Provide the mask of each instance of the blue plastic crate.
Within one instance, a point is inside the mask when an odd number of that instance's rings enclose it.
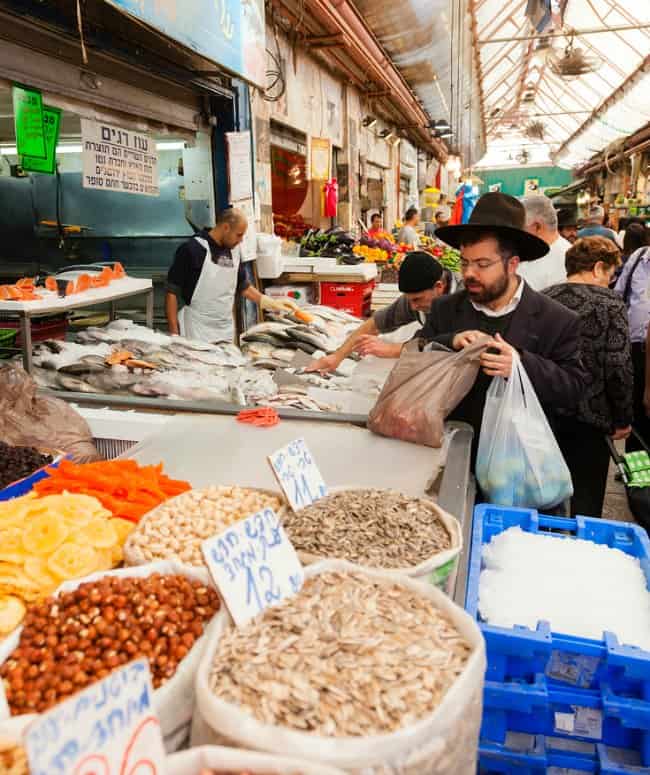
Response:
[[[481,623],[478,614],[479,582],[483,544],[489,543],[493,536],[517,525],[524,531],[550,534],[557,540],[569,540],[574,537],[617,548],[639,559],[650,589],[650,541],[644,529],[632,524],[581,517],[566,519],[544,516],[533,510],[481,505],[475,508],[466,601],[466,609],[478,621],[486,640],[488,667],[485,679],[498,682],[521,681],[533,684],[536,674],[545,674],[550,684],[567,685],[585,689],[600,689],[604,686],[621,695],[650,702],[650,653],[635,647],[620,645],[614,634],[606,633],[601,641],[593,640],[552,632],[547,622],[540,621],[535,632],[527,627],[503,628]]]
[[[481,738],[501,744],[505,743],[509,733],[521,733],[589,743],[598,743],[636,753],[642,763],[650,766],[650,703],[633,698],[617,695],[606,686],[597,691],[564,686],[548,682],[544,675],[537,675],[532,683],[512,682],[501,683],[486,681]]]
[[[32,490],[34,484],[47,476],[46,468],[57,468],[61,461],[65,459],[65,455],[60,454],[55,456],[52,463],[37,470],[29,476],[15,482],[0,490],[0,502],[8,500],[25,495]]]
[[[506,743],[500,744],[482,739],[479,744],[479,775],[491,775],[499,773],[506,775],[561,775],[588,773],[604,775],[648,775],[649,768],[642,765],[637,752],[595,744],[584,743],[577,741],[565,741],[552,737],[509,733]]]

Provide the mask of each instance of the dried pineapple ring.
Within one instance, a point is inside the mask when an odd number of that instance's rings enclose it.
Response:
[[[50,513],[45,513],[34,517],[23,532],[23,546],[28,552],[38,555],[49,555],[63,543],[70,532],[61,517]]]
[[[119,543],[122,544],[133,531],[136,527],[135,523],[128,520],[116,517],[109,520],[110,523],[116,531]]]
[[[111,558],[113,567],[120,565],[124,560],[123,548],[120,544],[116,544],[115,546],[111,548]]]
[[[49,571],[62,579],[70,579],[77,578],[91,574],[97,569],[98,561],[97,552],[92,547],[71,543],[65,543],[56,550],[49,558],[47,562]]]
[[[34,506],[34,510],[50,512],[57,515],[73,525],[85,525],[93,518],[97,516],[106,516],[110,515],[96,498],[82,494],[67,493],[45,496],[39,499]]]
[[[113,569],[114,565],[112,551],[111,547],[106,549],[96,549],[97,557],[97,565],[98,563],[97,571],[107,571]]]
[[[21,623],[25,616],[26,612],[26,608],[23,602],[19,598],[12,596],[0,597],[0,634],[5,635],[11,632]]]
[[[0,529],[0,561],[3,562],[22,565],[27,557],[22,540],[23,532],[22,528],[16,527],[12,527],[5,529]]]
[[[115,529],[108,520],[101,518],[96,518],[76,531],[71,537],[74,542],[82,544],[86,544],[101,549],[108,549],[119,543],[118,535]]]
[[[24,567],[24,571],[27,576],[35,582],[43,589],[45,594],[59,585],[60,581],[49,569],[47,561],[44,557],[31,556],[26,559]]]

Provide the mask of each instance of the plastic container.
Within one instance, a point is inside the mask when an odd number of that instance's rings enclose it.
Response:
[[[0,490],[0,502],[8,500],[25,495],[32,490],[34,484],[47,477],[46,469],[51,468],[57,468],[62,460],[66,457],[64,453],[60,453],[49,451],[43,453],[53,455],[53,462],[38,469],[28,476],[10,484],[4,488]]]
[[[372,302],[372,291],[375,285],[375,280],[363,283],[352,283],[320,282],[320,304],[344,311],[359,318],[369,316]]]
[[[51,316],[31,319],[31,327],[32,343],[36,343],[48,340],[65,340],[66,335],[68,328],[68,320],[67,315]],[[16,347],[22,347],[22,336],[20,330],[20,322],[16,319],[0,319],[0,326],[4,329],[12,329],[16,331]]]
[[[586,689],[599,689],[604,685],[617,692],[650,699],[650,652],[634,647],[620,644],[614,634],[608,633],[599,641],[553,632],[547,622],[540,621],[535,632],[527,627],[505,628],[485,624],[479,620],[478,607],[482,546],[490,541],[493,536],[513,526],[519,526],[523,531],[550,534],[557,540],[568,540],[575,537],[616,548],[639,559],[650,588],[650,540],[643,529],[633,524],[581,517],[564,519],[539,515],[536,510],[480,505],[475,508],[465,609],[478,621],[486,640],[488,660],[487,679],[493,681],[524,680],[531,683],[536,673],[544,674],[550,683]]]
[[[282,245],[282,241],[278,236],[261,233],[257,235],[257,255],[256,260],[258,276],[263,279],[275,279],[281,275],[283,270],[284,260],[281,254]]]
[[[528,532],[541,532],[563,541],[575,537],[616,548],[640,560],[646,579],[650,581],[650,542],[644,530],[635,525],[589,518],[563,519],[539,515],[535,510],[509,508],[484,505],[475,508],[466,605],[467,611],[477,620],[486,640],[488,664],[484,696],[484,712],[481,736],[481,772],[543,772],[552,766],[601,773],[650,772],[650,653],[638,648],[621,645],[613,634],[608,633],[599,641],[553,632],[547,622],[539,622],[535,632],[527,627],[503,628],[482,623],[478,616],[479,582],[483,546],[495,535],[515,525]],[[557,754],[550,754],[549,741],[560,747],[562,756],[584,755],[583,767],[557,763]],[[524,752],[509,744],[514,736],[529,735],[536,741]]]
[[[313,303],[313,290],[311,284],[296,285],[270,285],[265,288],[265,293],[273,298],[284,297],[292,299],[298,306],[304,306]]]
[[[5,359],[10,357],[14,354],[15,346],[15,342],[18,333],[17,329],[11,328],[0,328],[0,359]]]

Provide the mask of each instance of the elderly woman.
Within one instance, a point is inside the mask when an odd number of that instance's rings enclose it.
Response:
[[[555,429],[557,439],[573,477],[574,491],[571,507],[572,514],[601,517],[609,465],[609,451],[605,438],[606,434],[615,440],[627,438],[633,417],[633,373],[631,357],[629,327],[625,305],[620,295],[607,288],[620,261],[620,251],[610,239],[598,236],[580,238],[566,253],[567,281],[547,289],[546,294],[580,315],[581,324],[581,347],[583,366],[589,377],[582,400],[574,413],[559,415]]]

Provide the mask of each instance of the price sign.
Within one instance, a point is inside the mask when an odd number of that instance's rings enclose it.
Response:
[[[266,608],[279,603],[298,592],[304,580],[304,572],[296,552],[273,509],[267,508],[232,525],[228,530],[203,542],[202,549],[209,570],[237,625],[241,626]]]
[[[43,126],[46,148],[46,158],[42,159],[30,156],[22,156],[21,162],[22,166],[25,171],[39,172],[49,174],[54,174],[56,170],[56,147],[58,141],[61,117],[61,111],[58,109],[43,105]]]
[[[298,439],[269,456],[269,461],[276,477],[294,511],[300,510],[327,495],[327,488],[320,472],[308,449],[304,439]]]
[[[15,84],[12,91],[17,150],[19,155],[23,155],[46,159],[46,148],[43,119],[43,105],[41,93],[37,90]]]
[[[165,774],[165,755],[159,722],[153,707],[153,695],[148,660],[140,659],[118,669],[102,680],[45,713],[27,728],[24,737],[31,775],[123,775],[127,773],[153,775]]]

